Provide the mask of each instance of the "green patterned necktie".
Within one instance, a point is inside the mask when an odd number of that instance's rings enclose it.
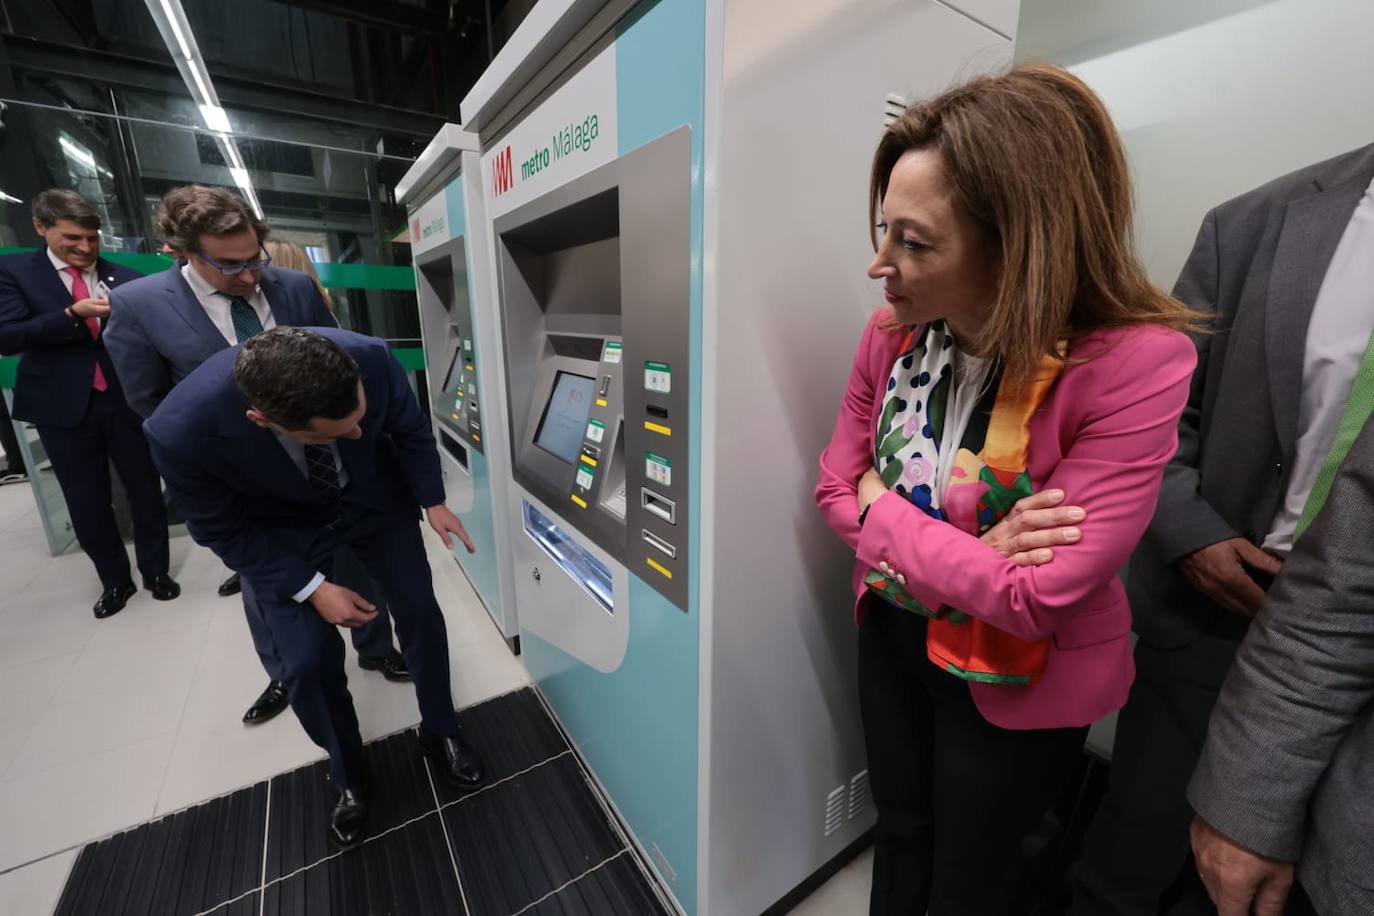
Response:
[[[264,328],[262,322],[255,310],[244,298],[235,296],[225,296],[230,299],[231,318],[237,342],[241,343],[263,332]]]

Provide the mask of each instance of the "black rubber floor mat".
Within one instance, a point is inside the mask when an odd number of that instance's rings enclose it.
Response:
[[[647,916],[651,914],[668,914],[652,893],[636,863],[627,852],[585,875],[572,884],[527,910],[525,916]]]
[[[266,880],[271,881],[322,860],[335,851],[327,845],[327,827],[334,800],[334,791],[327,778],[328,769],[325,760],[276,777],[271,782],[271,817],[269,821]],[[406,731],[366,745],[368,780],[366,797],[369,811],[369,832],[375,835],[435,810],[435,798],[414,732]]]
[[[460,711],[459,717],[465,739],[477,750],[485,763],[487,785],[495,783],[554,757],[568,749],[567,743],[533,690],[522,690],[507,696]],[[435,784],[440,802],[446,804],[462,797],[466,793],[440,780],[436,772]]]
[[[464,913],[462,895],[438,812],[367,842],[357,851],[339,855],[265,888],[263,916],[401,916],[444,916]]]
[[[460,711],[465,736],[486,761],[487,785],[468,795],[449,787],[421,755],[414,729],[367,744],[370,838],[360,849],[339,855],[327,845],[326,828],[333,797],[323,760],[237,792],[88,845],[77,858],[56,911],[59,916],[123,914],[185,916],[212,911],[216,916],[373,916],[427,914],[510,916],[517,914],[662,914],[647,876],[625,847],[568,745],[532,689],[524,689]]]
[[[60,916],[79,914],[137,914],[141,916],[175,916],[203,911],[260,886],[266,806],[267,783],[260,784],[171,815],[86,846],[78,856],[55,911]]]
[[[612,857],[624,848],[570,753],[442,810],[472,914],[513,914]]]

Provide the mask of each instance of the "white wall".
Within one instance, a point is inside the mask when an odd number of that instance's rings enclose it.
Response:
[[[1207,0],[1205,22],[1194,5],[1180,2],[1150,4],[1151,16],[1104,17],[1088,35],[1076,0],[1024,0],[1018,40],[1017,56],[1042,56],[1065,63],[1102,95],[1123,135],[1136,185],[1138,249],[1156,284],[1171,288],[1191,247],[1201,219],[1211,207],[1287,172],[1374,141],[1374,3],[1367,0]],[[1083,48],[1112,47],[1108,53],[1085,58]],[[1172,30],[1161,18],[1169,8],[1176,24]]]

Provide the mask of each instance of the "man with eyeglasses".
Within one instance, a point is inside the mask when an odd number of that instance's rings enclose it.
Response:
[[[225,189],[193,185],[175,189],[165,196],[156,215],[156,230],[181,263],[168,270],[122,286],[111,300],[105,343],[123,381],[128,404],[143,417],[150,417],[172,389],[211,356],[277,326],[332,327],[338,326],[311,279],[305,273],[274,267],[262,246],[270,228],[240,197]],[[347,587],[371,597],[379,609],[375,619],[351,632],[362,668],[379,671],[390,682],[409,682],[407,663],[395,647],[387,604],[346,547],[335,559],[335,578]],[[243,716],[245,725],[263,724],[284,710],[288,703],[283,662],[250,587],[243,588],[245,611],[256,649],[271,682]],[[221,586],[221,594],[233,594]]]

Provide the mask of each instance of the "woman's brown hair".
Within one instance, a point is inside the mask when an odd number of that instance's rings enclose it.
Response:
[[[1000,75],[981,76],[908,108],[885,132],[875,154],[870,187],[870,214],[878,215],[894,165],[908,150],[927,149],[938,152],[947,181],[958,202],[988,234],[996,248],[999,272],[987,321],[977,340],[960,343],[971,354],[1001,357],[1006,377],[1018,383],[1031,379],[1043,355],[1060,356],[1060,342],[1102,328],[1151,323],[1182,330],[1201,330],[1203,317],[1152,285],[1134,253],[1132,225],[1133,195],[1120,138],[1103,103],[1085,83],[1062,68],[1047,64],[1022,64]]]
[[[278,239],[269,239],[263,244],[276,266],[306,273],[312,280],[330,312],[335,311],[335,305],[331,295],[321,282],[316,271],[307,254],[299,245],[289,241]]]

